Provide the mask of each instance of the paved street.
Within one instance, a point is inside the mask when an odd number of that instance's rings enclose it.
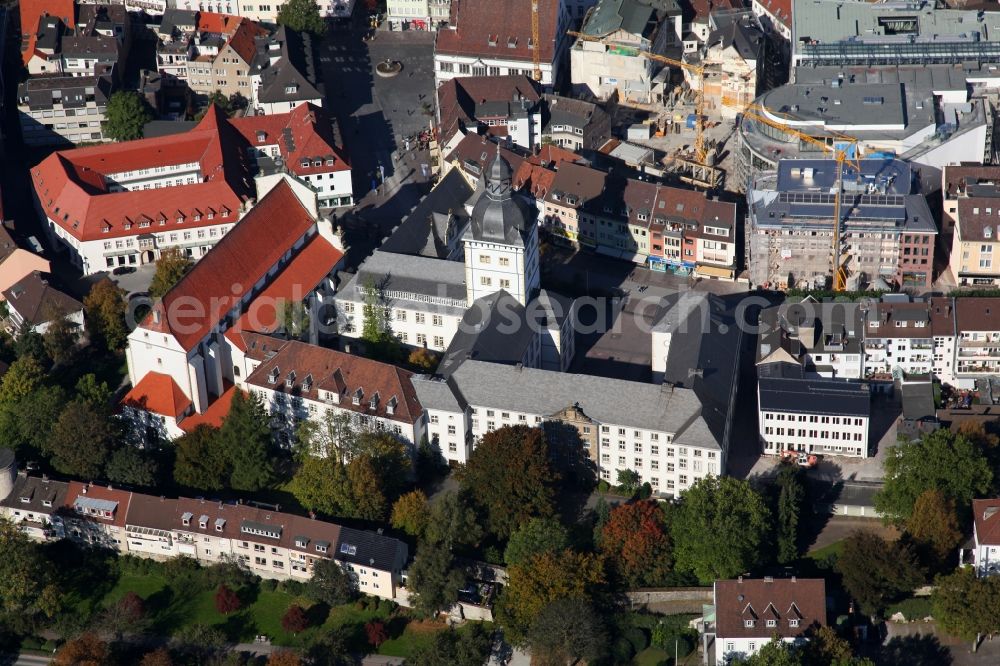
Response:
[[[353,212],[347,214],[348,242],[351,247],[348,262],[355,265],[415,206],[431,186],[423,174],[423,164],[430,168],[428,153],[416,151],[415,141],[406,150],[406,140],[427,129],[434,109],[433,34],[421,32],[378,32],[375,41],[364,41],[362,28],[332,30],[324,45],[322,55],[328,106],[338,120],[345,149],[352,164],[356,204]],[[375,64],[387,59],[401,61],[403,72],[392,78],[381,78],[375,74]],[[381,170],[386,180],[379,184]]]

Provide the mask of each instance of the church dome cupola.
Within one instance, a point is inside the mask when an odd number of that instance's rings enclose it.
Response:
[[[483,193],[473,208],[470,221],[469,234],[473,240],[518,245],[524,245],[524,235],[529,228],[530,214],[523,203],[512,196],[513,169],[510,164],[500,153],[498,144],[496,154],[483,173]]]

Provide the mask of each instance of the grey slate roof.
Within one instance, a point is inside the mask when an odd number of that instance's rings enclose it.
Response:
[[[904,382],[901,387],[902,395],[902,407],[904,420],[916,421],[936,418],[936,412],[934,404],[932,382],[928,381]]]
[[[465,264],[461,262],[426,257],[392,253],[376,250],[359,268],[358,272],[337,294],[338,299],[360,302],[364,300],[361,290],[369,276],[387,291],[397,291],[452,299],[463,302],[462,307],[422,303],[422,310],[462,315],[466,308]]]
[[[453,230],[460,235],[468,223],[468,217],[464,205],[474,192],[459,170],[452,169],[415,208],[383,244],[380,249],[386,252],[417,255],[444,259],[448,257],[447,233],[450,219],[452,219]]]
[[[312,38],[309,34],[297,32],[280,25],[275,34],[257,41],[257,51],[250,69],[251,75],[260,72],[261,80],[257,99],[266,103],[304,101],[323,97],[323,85]],[[270,65],[271,44],[280,44],[280,60]],[[289,85],[298,87],[294,92],[287,92]]]
[[[342,526],[339,531],[339,540],[331,554],[337,560],[363,566],[370,566],[385,571],[392,571],[397,563],[401,565],[405,562],[406,554],[406,546],[399,540],[370,531],[364,531]],[[344,543],[354,548],[353,555],[343,551]]]
[[[64,503],[68,487],[67,483],[39,477],[29,476],[22,473],[17,476],[12,491],[9,496],[0,501],[0,506],[38,513],[47,514],[55,513]],[[21,498],[29,498],[26,502]]]
[[[158,32],[162,35],[173,35],[175,31],[182,34],[186,33],[193,32],[197,26],[197,12],[190,10],[179,9],[174,7],[167,7],[163,14]]]
[[[477,299],[466,311],[437,371],[441,376],[448,377],[465,361],[471,359],[511,365],[521,362],[527,349],[534,339],[535,331],[525,321],[525,308],[505,290]]]
[[[663,16],[679,14],[681,10],[676,0],[600,0],[583,27],[583,32],[589,35],[604,36],[619,30],[638,35],[649,37]]]
[[[464,411],[468,405],[461,393],[454,379],[427,375],[417,375],[412,378],[412,384],[421,405],[425,409],[458,412]]]
[[[451,376],[469,405],[487,406],[532,414],[551,415],[577,403],[585,414],[599,422],[671,433],[684,438],[689,445],[720,449],[722,442],[707,429],[702,418],[702,405],[694,391],[690,389],[586,375],[527,368],[470,360],[462,364]]]
[[[804,413],[820,415],[833,415],[857,417],[868,417],[871,411],[870,392],[869,386],[863,382],[829,379],[799,379],[764,377],[758,380],[759,398],[760,409],[766,411]]]
[[[535,211],[529,208],[521,198],[512,196],[512,186],[513,172],[511,165],[497,150],[492,160],[479,181],[485,190],[473,207],[469,226],[464,237],[476,241],[495,242],[522,247],[526,245],[525,241],[529,224],[534,224]]]

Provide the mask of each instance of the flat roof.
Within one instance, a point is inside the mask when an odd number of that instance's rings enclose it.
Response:
[[[805,413],[811,414],[868,417],[871,410],[869,386],[865,383],[852,381],[815,378],[803,379],[767,377],[758,379],[759,404],[761,411]]]

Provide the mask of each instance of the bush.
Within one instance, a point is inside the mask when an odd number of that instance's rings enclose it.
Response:
[[[696,631],[687,626],[688,616],[682,615],[678,616],[668,616],[664,618],[652,629],[652,645],[672,653],[676,642],[679,656],[686,656],[694,650],[698,637]]]
[[[910,597],[889,606],[887,610],[886,616],[890,617],[897,612],[902,613],[907,621],[921,620],[926,617],[933,616],[933,611],[931,597]]]
[[[269,579],[262,579],[260,585],[262,591],[272,592],[276,591],[278,584],[277,580],[267,578]]]
[[[614,663],[621,664],[625,664],[630,663],[635,654],[634,647],[628,639],[623,636],[614,641],[612,648],[612,659]]]
[[[649,644],[649,641],[646,632],[642,629],[637,627],[633,627],[626,630],[623,637],[631,644],[635,653],[638,653],[647,648]]]
[[[279,581],[276,589],[281,592],[286,593],[292,596],[304,596],[306,593],[306,584],[300,581],[292,580]]]
[[[600,480],[597,485],[597,489],[599,493],[608,493],[610,489],[610,486],[608,482],[604,480]]]
[[[501,565],[505,562],[503,556],[497,547],[491,545],[484,549],[483,553],[483,557],[486,562],[496,565]]]
[[[639,490],[638,497],[640,500],[644,500],[650,498],[652,494],[652,489],[651,484],[647,482],[643,483]]]
[[[148,576],[163,573],[164,565],[157,561],[125,554],[116,559],[118,574],[123,575]]]

